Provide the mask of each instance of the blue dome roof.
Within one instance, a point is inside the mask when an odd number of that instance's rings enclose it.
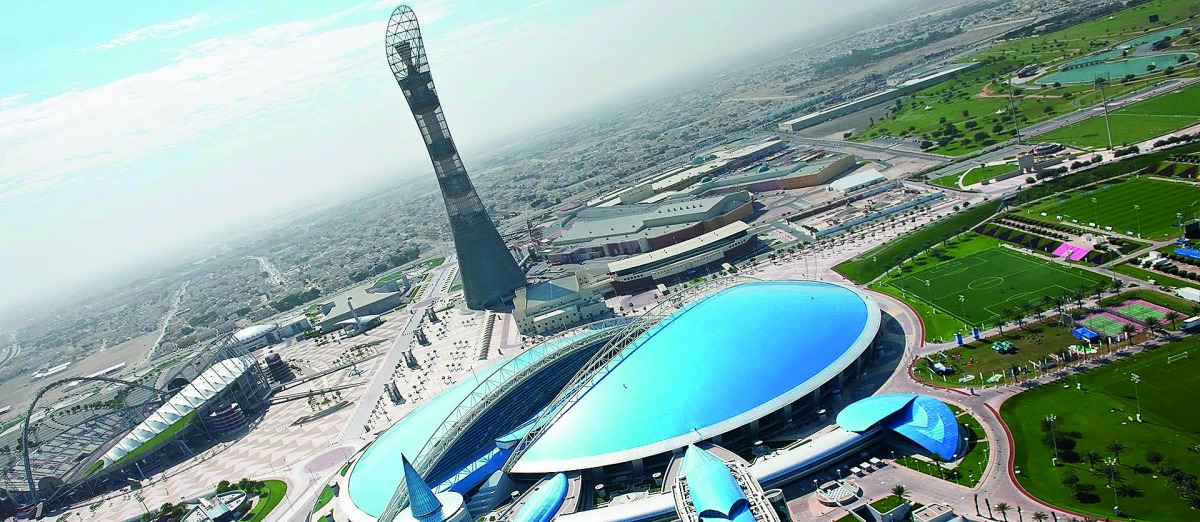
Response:
[[[836,421],[838,425],[850,431],[862,432],[877,424],[904,436],[928,451],[950,461],[956,457],[961,436],[959,425],[952,410],[942,402],[934,398],[915,394],[898,393],[874,396],[855,402],[839,412]]]
[[[736,479],[722,460],[707,451],[690,445],[686,452],[680,473],[686,478],[688,491],[692,504],[702,521],[733,520],[752,522],[754,518],[749,509],[749,503]]]
[[[515,472],[548,472],[588,468],[636,459],[671,450],[723,433],[766,415],[805,395],[832,379],[863,353],[879,330],[880,314],[877,304],[867,296],[847,287],[821,282],[754,282],[731,287],[686,306],[635,340],[586,387],[582,389],[514,466]]]
[[[513,522],[549,522],[555,516],[562,505],[568,491],[568,482],[564,473],[557,473],[547,480],[537,485],[535,491],[529,494],[522,507],[513,518]]]

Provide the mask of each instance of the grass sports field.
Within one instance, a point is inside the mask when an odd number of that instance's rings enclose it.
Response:
[[[1029,217],[1045,219],[1051,222],[1057,222],[1057,216],[1063,216],[1064,220],[1085,223],[1095,222],[1100,227],[1111,226],[1115,233],[1138,233],[1139,227],[1143,238],[1162,239],[1178,234],[1176,213],[1183,213],[1186,218],[1192,218],[1200,209],[1200,185],[1182,182],[1172,182],[1141,178],[1103,184],[1097,189],[1072,192],[1056,200],[1051,200],[1033,207],[1030,211]],[[1141,209],[1135,209],[1133,205],[1139,205]],[[1045,218],[1039,215],[1044,212]]]
[[[1016,171],[1018,167],[1008,164],[997,165],[980,167],[976,167],[966,172],[962,179],[961,184],[964,187],[978,183],[998,176]]]
[[[1141,142],[1181,129],[1200,122],[1200,82],[1177,91],[1138,102],[1109,113],[1113,136],[1113,145],[1119,146]],[[1104,117],[1100,115],[1038,136],[1041,141],[1056,142],[1083,148],[1103,148],[1109,145]]]
[[[1166,476],[1171,467],[1194,475],[1200,467],[1200,402],[1179,399],[1190,396],[1200,384],[1200,349],[1195,340],[1187,339],[1078,375],[1083,391],[1075,390],[1074,378],[1025,391],[1005,401],[1000,414],[1012,431],[1015,441],[1015,465],[1021,471],[1017,478],[1031,494],[1050,503],[1102,518],[1113,514],[1114,492],[1124,518],[1136,520],[1195,520],[1197,516]],[[1102,458],[1114,456],[1108,446],[1119,441],[1124,447],[1114,471],[1117,487],[1108,489],[1109,473],[1102,460],[1096,463],[1095,472],[1083,457],[1089,452],[1097,452]],[[1055,423],[1061,467],[1049,466],[1055,450],[1046,443],[1043,420],[1052,413],[1058,418]],[[1167,357],[1188,351],[1190,357],[1167,364]],[[1079,486],[1064,486],[1063,478],[1069,475],[1078,477]],[[1155,464],[1146,457],[1151,450],[1162,455],[1162,463]],[[1136,423],[1139,396],[1144,423]],[[1135,394],[1131,374],[1141,377]]]
[[[913,297],[931,303],[947,314],[955,316],[972,325],[993,325],[1005,308],[1015,308],[1038,300],[1042,297],[1084,287],[1089,289],[1108,278],[1082,270],[1050,263],[1041,259],[1005,248],[995,247],[942,263],[930,269],[914,273],[891,281],[892,285]]]

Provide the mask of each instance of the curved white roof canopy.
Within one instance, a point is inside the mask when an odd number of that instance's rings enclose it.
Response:
[[[195,411],[219,394],[246,372],[253,362],[248,357],[236,357],[217,362],[203,372],[143,421],[135,427],[104,455],[103,460],[105,466],[109,466],[166,430],[182,418]]]

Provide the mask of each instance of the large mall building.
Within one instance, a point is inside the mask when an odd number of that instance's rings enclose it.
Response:
[[[500,508],[502,519],[529,522],[693,519],[713,502],[764,509],[775,489],[811,474],[844,457],[855,456],[883,440],[901,440],[913,450],[953,460],[961,440],[952,412],[938,400],[910,395],[873,397],[850,406],[831,424],[825,409],[841,400],[841,389],[886,351],[902,348],[905,337],[869,294],[847,286],[811,281],[758,282],[727,279],[674,297],[641,317],[614,319],[577,330],[526,351],[458,383],[397,422],[351,462],[348,472],[339,478],[333,514],[337,521],[411,520],[442,521],[455,517],[477,519]],[[740,457],[761,450],[763,443],[793,434],[801,426],[819,432],[811,440],[752,463]],[[633,500],[612,505],[605,500],[631,492]],[[397,473],[404,459],[411,460],[413,472]]]

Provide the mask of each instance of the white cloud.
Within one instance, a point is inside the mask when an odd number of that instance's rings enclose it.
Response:
[[[189,33],[210,22],[211,18],[204,13],[180,19],[142,27],[121,35],[107,42],[86,50],[106,50],[143,41],[174,37]]]

